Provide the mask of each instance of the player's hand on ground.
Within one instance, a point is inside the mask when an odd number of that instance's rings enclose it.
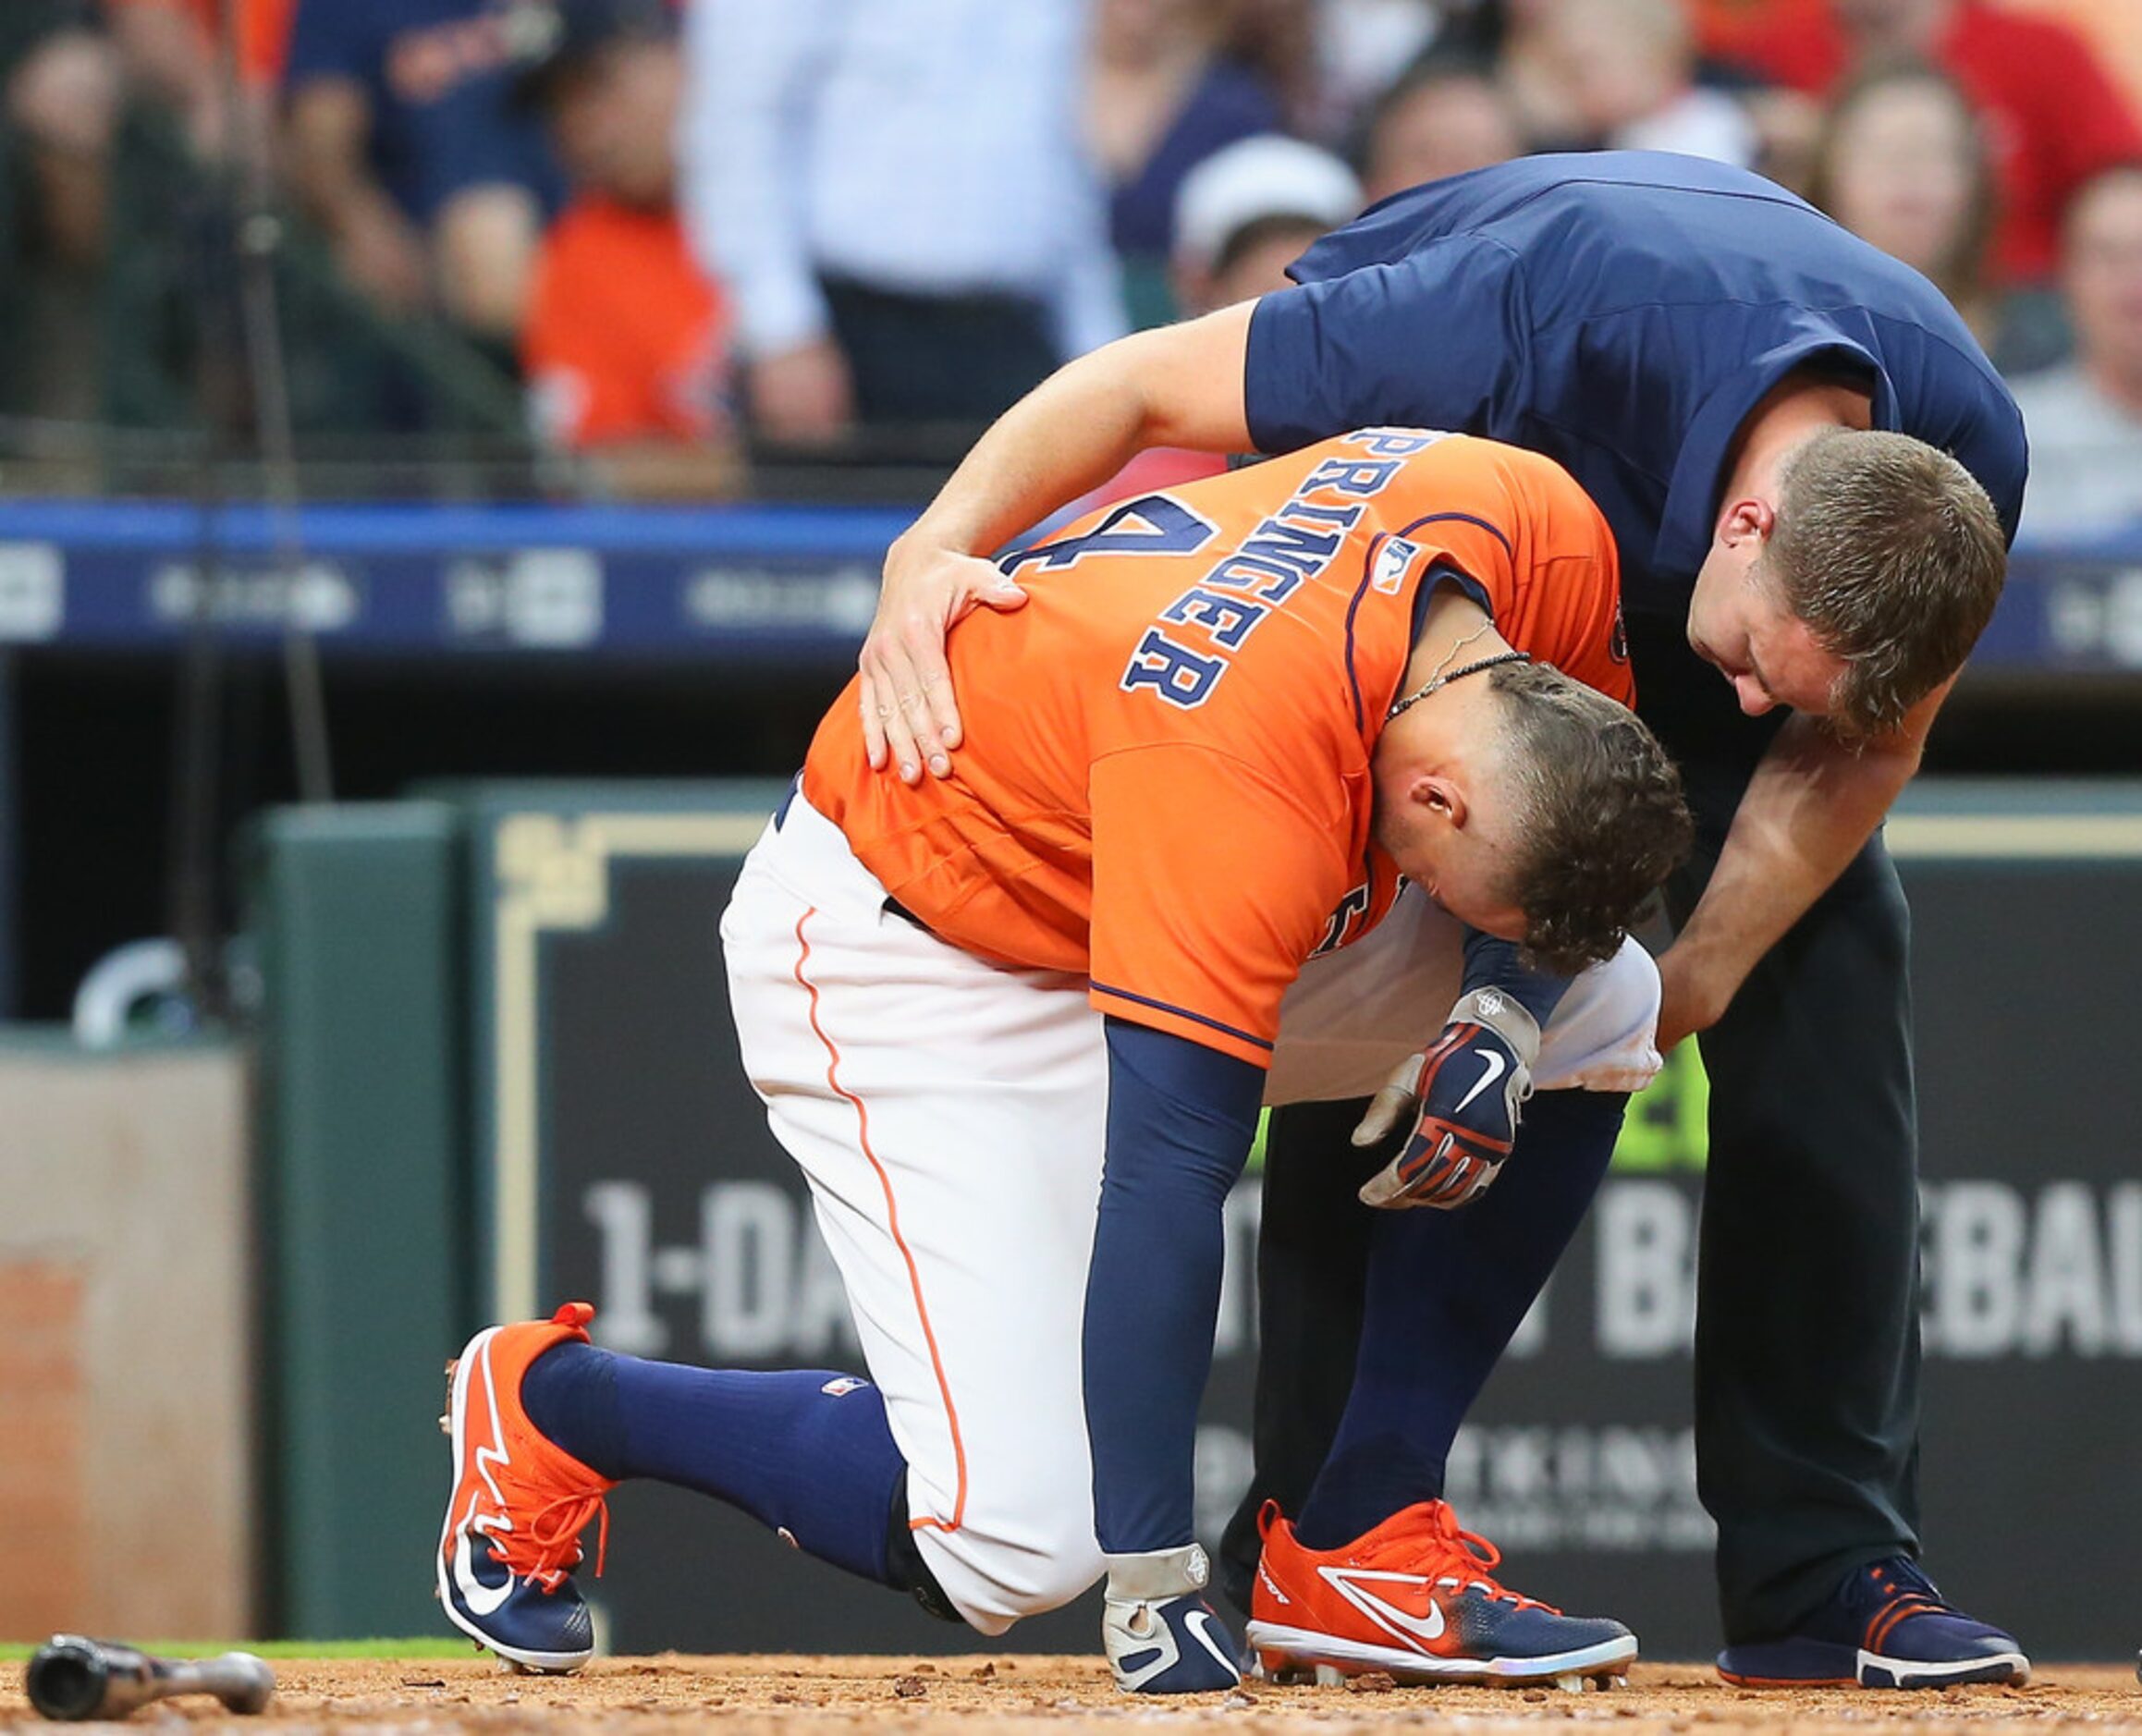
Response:
[[[1530,1094],[1539,1042],[1538,1026],[1528,1010],[1498,990],[1482,988],[1462,996],[1434,1046],[1406,1061],[1376,1097],[1351,1138],[1357,1148],[1377,1144],[1412,1117],[1413,1131],[1396,1158],[1361,1188],[1360,1197],[1371,1206],[1455,1208],[1470,1202],[1491,1185],[1513,1145],[1522,1103]]]
[[[951,626],[978,605],[1009,611],[1023,605],[1028,594],[987,560],[942,548],[910,544],[903,537],[887,553],[878,609],[859,656],[861,716],[870,764],[879,771],[892,764],[905,784],[917,783],[925,765],[936,776],[949,776],[951,752],[964,737],[946,657],[946,640]]]
[[[1211,1570],[1205,1550],[1195,1543],[1171,1549],[1135,1554],[1111,1554],[1103,1610],[1103,1643],[1116,1683],[1122,1691],[1153,1694],[1225,1691],[1240,1685],[1241,1675],[1235,1642],[1203,1594]]]

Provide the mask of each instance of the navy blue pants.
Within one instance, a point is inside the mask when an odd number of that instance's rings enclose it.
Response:
[[[1720,1529],[1718,1569],[1723,1635],[1728,1644],[1788,1632],[1857,1563],[1916,1547],[1919,1386],[1916,1143],[1907,960],[1910,918],[1895,870],[1878,837],[1750,976],[1724,1018],[1699,1040],[1710,1082],[1709,1157],[1702,1211],[1694,1401],[1700,1494]],[[1352,1195],[1365,1172],[1344,1141],[1363,1105],[1314,1105],[1275,1112],[1267,1141],[1255,1480],[1223,1549],[1223,1584],[1245,1593],[1255,1558],[1255,1510],[1268,1495],[1296,1511],[1335,1433],[1358,1342],[1370,1214]],[[1774,720],[1741,718],[1725,682],[1688,654],[1680,621],[1630,619],[1642,711],[1682,765],[1700,832],[1697,854],[1667,890],[1677,920],[1694,907]]]

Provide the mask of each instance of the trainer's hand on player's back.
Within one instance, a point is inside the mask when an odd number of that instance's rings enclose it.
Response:
[[[950,775],[950,752],[961,745],[963,732],[946,656],[946,639],[952,625],[978,605],[1009,611],[1024,605],[1028,594],[987,560],[936,545],[918,545],[898,538],[887,552],[878,608],[859,656],[861,716],[870,764],[877,770],[893,764],[905,784],[916,784],[925,764],[937,777]]]

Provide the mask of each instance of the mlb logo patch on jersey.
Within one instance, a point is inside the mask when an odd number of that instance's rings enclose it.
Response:
[[[1421,552],[1417,545],[1401,537],[1391,536],[1383,543],[1377,552],[1371,579],[1372,587],[1380,593],[1396,595],[1401,590],[1407,571]]]

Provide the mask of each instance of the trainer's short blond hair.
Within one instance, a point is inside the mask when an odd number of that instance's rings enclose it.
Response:
[[[1782,471],[1775,523],[1761,567],[1785,605],[1847,668],[1831,696],[1830,721],[1843,734],[1865,737],[1892,730],[1913,706],[1960,668],[1992,613],[2006,574],[2006,546],[1998,514],[1985,490],[1953,457],[1904,434],[1841,430],[1820,433],[1790,456]]]

